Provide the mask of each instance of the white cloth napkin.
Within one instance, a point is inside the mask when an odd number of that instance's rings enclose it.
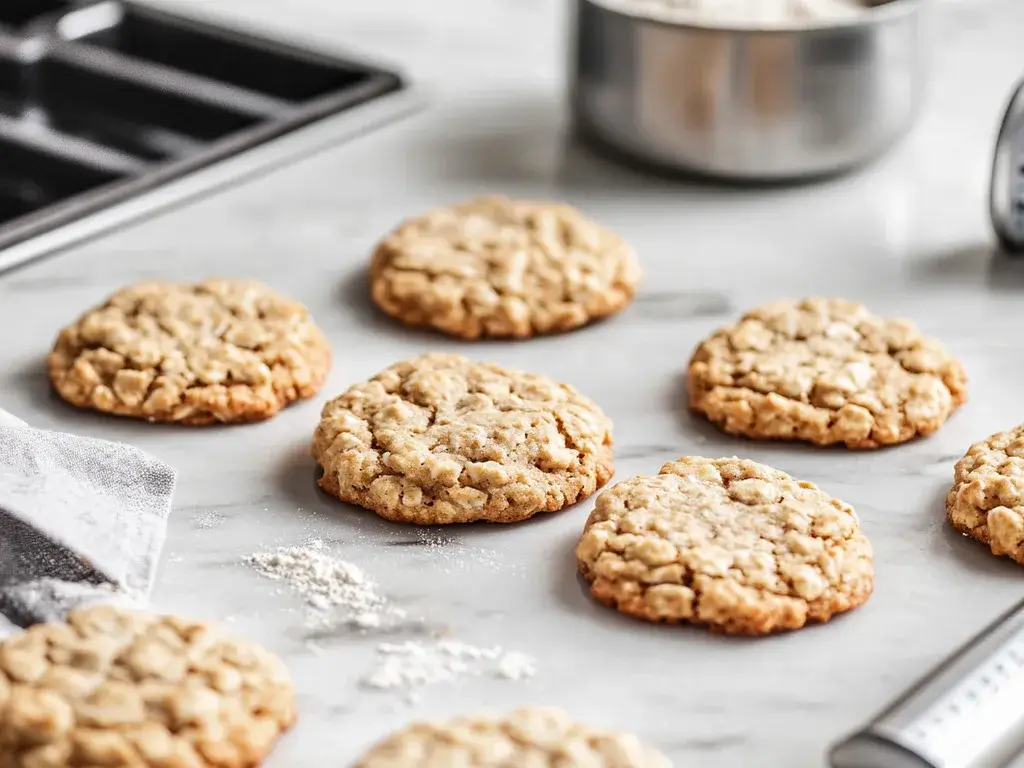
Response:
[[[136,448],[122,444],[32,428],[0,408],[0,637],[36,622],[62,619],[70,609],[96,601],[147,604],[165,539],[176,475],[173,469]]]

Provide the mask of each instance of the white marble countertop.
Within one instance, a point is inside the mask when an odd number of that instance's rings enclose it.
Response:
[[[983,0],[941,5],[934,88],[919,127],[896,151],[857,176],[804,189],[724,192],[651,179],[562,146],[563,4],[542,0],[377,0],[373,3],[253,0],[206,0],[202,9],[392,59],[432,87],[432,107],[418,116],[258,180],[0,278],[0,404],[37,426],[132,442],[178,467],[181,476],[154,605],[190,616],[225,619],[286,657],[300,691],[301,725],[281,743],[269,766],[346,765],[363,747],[410,718],[535,703],[563,706],[581,719],[635,731],[667,752],[678,766],[823,766],[825,745],[856,726],[1024,593],[1021,568],[952,533],[941,505],[956,461],[972,441],[1024,420],[1024,263],[993,256],[984,203],[994,130],[1013,81],[1024,72],[1024,5],[1017,0]],[[731,641],[683,628],[653,627],[618,616],[590,601],[576,577],[572,548],[592,502],[519,526],[445,529],[439,547],[393,546],[426,538],[319,495],[307,447],[323,400],[393,362],[429,349],[454,350],[571,381],[614,418],[618,477],[655,472],[663,461],[687,453],[749,456],[819,484],[855,506],[877,551],[877,592],[864,608],[824,626],[755,642]],[[192,279],[211,274],[252,276],[306,302],[335,344],[336,366],[322,394],[266,423],[239,428],[177,429],[106,418],[64,407],[48,391],[42,363],[58,328],[122,284],[145,278]],[[681,381],[687,357],[698,339],[754,302],[802,294],[842,295],[864,301],[880,312],[911,317],[961,357],[971,377],[969,404],[935,437],[883,452],[859,453],[751,443],[729,438],[683,414]],[[568,335],[528,342],[467,345],[398,328],[370,310],[360,273],[375,239],[406,214],[486,191],[566,199],[623,233],[640,252],[648,276],[633,307],[608,323]],[[369,571],[398,605],[470,643],[504,645],[536,656],[539,675],[523,683],[482,678],[424,689],[415,707],[390,694],[360,691],[355,682],[370,666],[379,637],[342,632],[318,640],[319,654],[307,643],[299,601],[239,562],[257,549],[300,542],[312,534]],[[213,511],[226,519],[209,528]]]

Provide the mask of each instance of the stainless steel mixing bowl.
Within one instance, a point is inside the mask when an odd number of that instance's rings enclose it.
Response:
[[[740,30],[672,23],[628,14],[596,0],[576,0],[576,35],[571,67],[572,110],[577,132],[636,158],[668,168],[735,180],[758,181],[796,180],[848,171],[880,155],[909,130],[919,113],[927,72],[922,21],[924,0],[894,0],[851,22],[766,30]]]

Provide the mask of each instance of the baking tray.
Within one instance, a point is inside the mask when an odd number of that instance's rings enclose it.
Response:
[[[193,15],[183,16],[120,0],[0,0],[0,272],[155,212],[284,163],[418,109],[424,100],[403,75],[374,63],[220,25]]]

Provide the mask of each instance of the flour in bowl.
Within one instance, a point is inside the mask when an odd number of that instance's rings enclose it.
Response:
[[[870,5],[879,3],[866,3],[859,0],[598,0],[603,4],[631,14],[646,16],[670,22],[748,28],[762,28],[819,22],[826,23],[855,18],[867,12]]]

